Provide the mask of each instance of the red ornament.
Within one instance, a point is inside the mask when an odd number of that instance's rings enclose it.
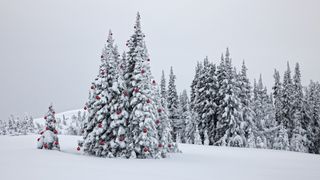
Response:
[[[159,149],[160,148],[164,146],[162,144],[158,144]]]
[[[99,123],[98,126],[100,128],[102,128],[102,123]]]
[[[40,141],[40,138],[38,138],[37,141]]]
[[[144,74],[145,72],[145,70],[143,68],[141,71],[141,74]]]
[[[59,142],[57,141],[56,140],[54,144],[56,145],[59,145]]]
[[[150,103],[152,101],[149,99],[147,99],[147,103]]]
[[[93,86],[91,86],[92,91],[94,89],[96,88]]]
[[[124,135],[120,135],[119,140],[120,141],[124,141],[125,138]]]
[[[150,60],[148,57],[147,61],[149,62]]]
[[[46,130],[49,130],[49,127],[46,127]]]
[[[147,133],[147,128],[143,128],[143,132],[146,133]]]
[[[143,151],[146,152],[150,151],[149,150],[149,148],[148,147],[144,147]]]
[[[171,144],[169,144],[168,147],[171,148]]]
[[[123,112],[121,110],[117,110],[116,114],[119,115]]]
[[[52,131],[55,133],[53,134],[58,134],[57,130]]]
[[[137,93],[139,92],[139,88],[134,88],[134,92]]]
[[[156,84],[156,81],[154,80],[151,82],[154,84]]]
[[[105,143],[105,141],[104,140],[100,140],[99,144],[102,145],[106,144]]]
[[[45,132],[41,131],[40,134],[41,135]]]
[[[48,147],[48,146],[45,142],[44,147],[46,150]]]
[[[102,72],[101,71],[101,75],[104,75],[106,73]]]
[[[80,151],[80,147],[77,147],[77,151]]]
[[[125,95],[123,96],[128,96],[128,92],[126,91],[125,90],[123,94]]]
[[[158,109],[158,112],[161,113],[162,111],[162,109]]]
[[[98,100],[102,99],[100,97],[100,96],[97,95],[96,98]]]
[[[158,118],[156,121],[156,124],[159,124],[160,122],[160,120]]]
[[[85,105],[84,110],[87,110],[87,107]]]
[[[126,43],[126,46],[128,46],[128,43]]]
[[[45,116],[44,119],[47,119],[47,116]]]

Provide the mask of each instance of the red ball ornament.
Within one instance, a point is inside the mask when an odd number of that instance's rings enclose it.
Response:
[[[59,142],[57,141],[56,140],[54,144],[56,145],[59,145]]]
[[[147,133],[147,128],[143,128],[143,133]]]
[[[44,119],[47,119],[47,116],[45,116]]]
[[[149,62],[150,60],[148,57],[147,61]]]
[[[126,91],[122,94],[124,94],[124,96],[128,96],[128,92]]]
[[[98,126],[100,128],[102,128],[102,123],[99,123]]]
[[[126,43],[126,46],[128,46],[128,43]]]
[[[124,141],[125,137],[124,135],[120,135],[119,140],[120,141]]]
[[[46,150],[48,147],[48,146],[45,142],[44,147]]]
[[[57,130],[52,131],[55,133],[53,134],[58,134]]]
[[[40,141],[40,138],[38,138],[37,141]]]
[[[160,148],[164,146],[162,144],[158,144],[159,149]]]
[[[41,131],[40,134],[41,135],[45,132]]]
[[[143,151],[146,152],[150,151],[149,150],[149,148],[148,147],[144,147]]]
[[[106,73],[102,72],[101,71],[101,75],[104,75]]]
[[[94,89],[96,88],[93,86],[91,86],[92,91]]]
[[[147,103],[150,103],[152,101],[149,99],[147,99]]]
[[[156,82],[155,79],[154,81],[153,79],[152,84],[154,84],[155,86]]]
[[[85,105],[84,110],[87,110],[87,107]]]
[[[137,93],[139,92],[139,88],[134,88],[134,92]]]
[[[104,140],[100,140],[99,144],[102,145],[106,144],[105,143],[105,141]]]
[[[96,98],[98,100],[102,99],[100,97],[100,96],[97,95]]]
[[[46,130],[49,130],[49,127],[46,127]]]
[[[141,71],[141,74],[144,74],[145,72],[145,70],[143,68]]]
[[[158,112],[161,113],[162,111],[162,109],[158,109]]]
[[[80,147],[77,147],[77,151],[80,151]]]
[[[160,120],[158,118],[156,121],[156,124],[159,124],[160,122]]]
[[[170,144],[168,146],[170,149],[172,145]]]
[[[123,112],[121,110],[117,110],[116,113],[118,115],[119,115]]]

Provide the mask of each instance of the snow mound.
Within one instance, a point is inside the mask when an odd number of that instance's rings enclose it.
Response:
[[[126,179],[179,180],[194,180],[198,179],[203,180],[239,180],[243,179],[248,180],[283,180],[320,179],[320,156],[310,154],[291,152],[270,150],[238,148],[192,145],[180,144],[180,148],[184,153],[170,154],[169,158],[156,160],[152,159],[143,160],[139,159],[115,159],[101,158],[85,156],[76,150],[77,142],[81,137],[77,136],[69,136],[59,135],[61,151],[40,150],[36,148],[36,144],[38,136],[32,135],[26,136],[0,136],[0,179],[20,180],[21,179],[46,180],[69,179],[83,180],[94,179],[113,179],[122,180]]]

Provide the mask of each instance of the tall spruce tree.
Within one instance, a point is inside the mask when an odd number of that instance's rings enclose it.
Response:
[[[283,81],[282,101],[282,122],[284,126],[285,129],[286,127],[288,134],[290,140],[292,136],[293,125],[294,127],[293,120],[293,83],[291,75],[291,70],[289,64],[289,62],[287,62],[287,69],[284,74]]]
[[[181,120],[179,116],[179,100],[176,88],[175,79],[176,81],[176,77],[174,74],[173,69],[171,66],[169,77],[169,81],[167,95],[167,105],[169,113],[169,119],[171,120],[173,128],[172,135],[172,136],[175,141],[177,133],[180,129],[179,125]]]
[[[240,101],[237,95],[238,90],[235,81],[235,74],[233,73],[233,69],[230,57],[229,51],[227,48],[226,55],[224,61],[221,61],[220,66],[218,69],[218,80],[219,84],[218,101],[219,99],[218,108],[218,119],[216,129],[217,132],[215,138],[216,139],[215,144],[225,146],[230,146],[243,147],[245,146],[244,139],[239,135],[243,134],[243,133],[240,127],[241,119],[241,115],[240,110],[241,106]]]
[[[241,128],[243,129],[244,134],[240,135],[246,140],[245,143],[247,147],[248,145],[247,139],[249,139],[250,133],[253,131],[251,131],[254,127],[254,123],[253,119],[254,113],[252,109],[252,105],[251,88],[250,82],[247,76],[247,68],[244,61],[243,62],[241,70],[241,71],[237,77],[238,77],[239,94],[239,98],[241,103],[242,121],[243,121]]]
[[[129,98],[129,103],[127,107],[127,111],[130,112],[128,127],[129,136],[128,145],[128,156],[131,158],[156,158],[160,157],[158,145],[159,145],[158,138],[158,133],[156,127],[156,118],[157,110],[154,105],[152,94],[152,90],[150,64],[149,58],[144,40],[144,35],[141,30],[140,15],[138,12],[136,20],[134,33],[131,37],[127,44],[129,50],[127,54],[127,67],[125,75],[125,81],[126,79]]]

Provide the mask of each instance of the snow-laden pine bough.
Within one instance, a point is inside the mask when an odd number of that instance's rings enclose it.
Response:
[[[56,122],[55,116],[55,112],[51,104],[47,113],[44,118],[46,121],[46,126],[44,130],[40,132],[41,136],[37,139],[37,148],[40,149],[48,149],[50,150],[55,149],[60,150],[59,140],[57,134],[58,133],[55,126]]]

